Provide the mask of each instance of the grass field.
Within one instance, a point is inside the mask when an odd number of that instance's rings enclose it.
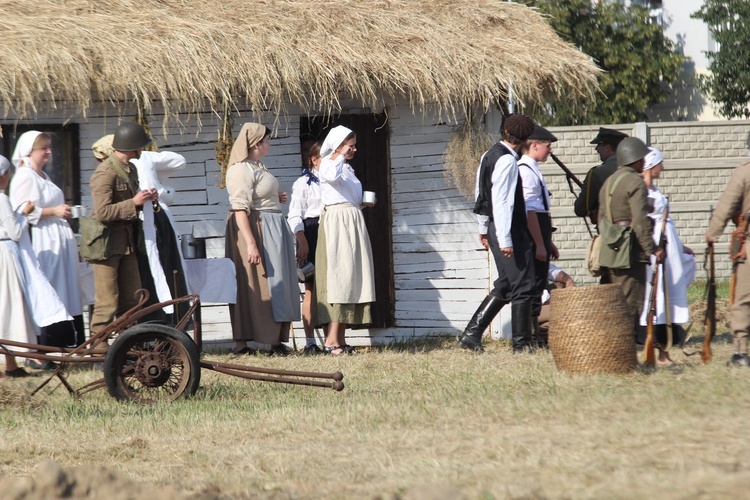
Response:
[[[728,335],[720,335],[714,345],[714,362],[706,366],[674,349],[675,366],[651,372],[640,371],[628,376],[570,376],[557,372],[550,352],[512,356],[506,343],[490,342],[485,356],[453,349],[450,340],[374,349],[349,357],[238,357],[226,354],[210,356],[225,361],[306,371],[343,371],[347,387],[343,392],[246,381],[204,371],[200,392],[190,400],[149,407],[118,403],[101,390],[74,401],[61,388],[50,394],[27,397],[39,380],[0,380],[0,473],[7,477],[29,476],[43,459],[53,459],[65,467],[99,463],[144,484],[171,485],[186,497],[303,498],[701,498],[744,497],[750,475],[750,440],[743,415],[750,407],[747,387],[750,371],[725,367],[731,352]],[[87,368],[74,373],[70,380],[79,386],[101,375]],[[687,347],[692,350],[699,348],[700,334]]]

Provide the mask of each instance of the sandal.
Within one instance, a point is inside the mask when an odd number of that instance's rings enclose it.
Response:
[[[345,345],[339,346],[349,355],[353,355],[356,353],[355,348],[356,347],[347,344],[343,344]]]
[[[346,352],[345,347],[343,346],[324,346],[323,349],[324,354],[329,355],[335,356],[339,356],[345,354]]]

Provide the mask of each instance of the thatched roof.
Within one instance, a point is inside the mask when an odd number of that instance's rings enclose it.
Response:
[[[373,107],[389,96],[406,96],[416,109],[433,104],[446,111],[459,102],[488,103],[502,95],[510,81],[521,99],[533,99],[543,91],[561,92],[574,97],[591,96],[596,88],[597,69],[588,57],[560,39],[538,13],[525,6],[498,0],[69,0],[0,0],[0,108],[18,117],[30,116],[44,103],[75,102],[84,115],[95,99],[130,102],[140,94],[147,108],[151,102],[159,102],[171,113],[197,111],[209,104],[220,110],[223,100],[282,113],[285,103],[301,104],[304,109],[336,111],[340,98],[353,98]]]

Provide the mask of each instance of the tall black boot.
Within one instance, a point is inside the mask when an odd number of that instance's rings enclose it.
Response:
[[[511,304],[512,309],[512,316],[511,320],[512,328],[512,347],[514,353],[519,353],[532,348],[531,321],[531,317],[530,313],[531,305],[530,301],[514,302]]]
[[[547,339],[542,337],[541,327],[539,321],[539,316],[532,316],[531,324],[532,334],[532,346],[542,349],[548,349]]]
[[[481,341],[484,332],[488,326],[497,314],[506,303],[500,299],[492,295],[488,295],[484,300],[476,311],[467,325],[463,333],[459,336],[458,343],[459,347],[475,351],[479,353],[483,352]]]

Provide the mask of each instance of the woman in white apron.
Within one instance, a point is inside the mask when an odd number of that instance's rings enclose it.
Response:
[[[321,161],[319,173],[323,209],[320,219],[316,257],[315,288],[317,320],[319,324],[329,324],[324,352],[334,355],[353,352],[353,348],[346,344],[345,333],[347,325],[363,325],[371,323],[370,305],[375,299],[374,267],[370,240],[362,212],[362,186],[348,160],[352,159],[356,151],[356,136],[352,130],[338,125],[330,131],[321,148]]]
[[[658,363],[662,365],[673,364],[667,349],[667,321],[671,323],[673,335],[673,343],[678,344],[684,336],[682,325],[689,322],[689,315],[687,290],[695,275],[695,259],[693,251],[681,243],[672,217],[667,217],[665,226],[666,246],[666,257],[659,269],[658,281],[656,293],[656,312],[654,320],[656,341],[660,348]],[[645,162],[642,174],[648,191],[648,201],[653,210],[648,214],[654,224],[653,233],[654,243],[660,244],[664,217],[668,208],[668,200],[655,183],[664,169],[662,153],[657,149],[649,147],[650,153],[644,158]],[[644,303],[639,325],[646,327],[650,309],[651,285],[655,259],[652,255],[647,275]],[[639,328],[639,344],[645,341],[646,328]],[[669,308],[666,307],[665,284],[668,298]]]
[[[64,192],[42,171],[52,158],[52,143],[50,134],[35,131],[30,131],[20,135],[11,159],[17,170],[10,184],[10,203],[15,207],[28,200],[34,203],[35,207],[30,227],[31,246],[41,269],[64,305],[68,315],[74,318],[73,323],[67,321],[42,328],[40,334],[40,344],[62,347],[83,343],[83,333],[82,305],[80,296],[78,247],[72,230],[67,221],[71,216],[71,207],[65,203]]]

